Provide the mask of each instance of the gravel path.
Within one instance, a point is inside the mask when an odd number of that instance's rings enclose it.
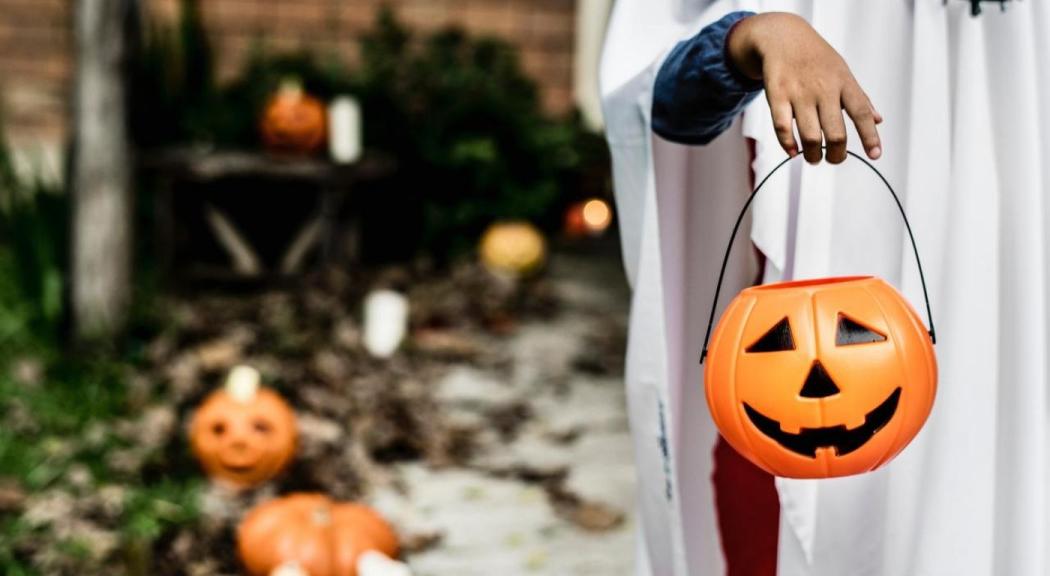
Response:
[[[553,320],[522,324],[508,343],[513,363],[509,377],[465,364],[454,368],[438,383],[435,396],[453,420],[465,422],[498,411],[521,415],[511,439],[489,429],[465,467],[434,469],[414,463],[399,466],[396,471],[402,491],[385,490],[373,496],[374,503],[410,532],[440,534],[439,542],[407,557],[417,576],[526,575],[628,575],[633,567],[635,478],[622,381],[622,355],[628,294],[615,259],[563,255],[554,262],[551,273],[562,308]],[[617,350],[612,373],[591,367],[589,347]]]

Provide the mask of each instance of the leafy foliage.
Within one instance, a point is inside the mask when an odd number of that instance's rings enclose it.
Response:
[[[114,500],[106,505],[114,509],[98,517],[91,530],[112,535],[124,549],[142,541],[148,543],[194,521],[198,515],[196,496],[201,481],[188,470],[188,476],[149,478],[114,469],[113,455],[137,448],[127,437],[116,432],[115,423],[131,419],[136,412],[128,400],[123,383],[126,365],[110,358],[81,358],[38,347],[32,357],[44,367],[39,382],[27,382],[13,377],[15,364],[30,356],[17,358],[0,351],[0,484],[10,489],[12,484],[32,497],[45,498],[86,491],[94,501],[106,501],[102,488],[119,488]],[[112,563],[119,565],[125,561],[111,553],[102,557],[47,523],[28,522],[24,516],[0,517],[0,574],[65,573],[71,565],[91,573],[112,573]],[[32,557],[23,555],[19,550],[34,550]],[[61,517],[54,522],[74,522]]]
[[[404,167],[396,185],[422,207],[422,245],[439,254],[458,253],[469,247],[486,224],[497,219],[516,218],[539,219],[556,206],[561,191],[559,173],[577,168],[580,158],[572,148],[575,125],[546,119],[541,110],[535,85],[522,71],[516,53],[504,42],[489,39],[473,40],[459,30],[445,30],[416,43],[389,11],[381,13],[375,30],[363,41],[363,65],[357,81],[367,119],[366,144],[393,154]]]
[[[0,346],[11,346],[16,335],[55,338],[63,315],[64,285],[66,262],[66,239],[68,200],[62,191],[39,180],[29,183],[21,182],[14,172],[10,153],[5,142],[0,141],[0,254]]]
[[[139,145],[148,147],[195,141],[211,141],[219,109],[213,71],[213,54],[201,20],[199,0],[180,0],[182,18],[174,29],[159,25],[150,25],[132,66],[131,74],[130,125],[133,139]]]

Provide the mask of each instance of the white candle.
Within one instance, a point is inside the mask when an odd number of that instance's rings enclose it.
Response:
[[[258,393],[261,381],[261,376],[258,370],[250,366],[244,365],[238,365],[231,370],[224,385],[226,391],[237,403],[246,404],[252,402]]]
[[[353,97],[344,95],[334,98],[329,105],[329,137],[330,153],[333,160],[338,163],[352,163],[358,160],[362,153],[362,118],[360,105]]]
[[[379,552],[370,550],[363,553],[357,560],[357,568],[359,576],[412,576],[412,573],[407,564],[391,559]]]
[[[406,297],[399,293],[389,290],[377,290],[370,293],[366,298],[364,304],[364,327],[363,342],[367,351],[375,357],[384,358],[391,357],[400,345],[406,334],[409,317],[409,303]]]

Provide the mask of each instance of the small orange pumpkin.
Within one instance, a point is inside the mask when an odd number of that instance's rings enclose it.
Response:
[[[507,221],[492,224],[484,233],[480,241],[479,254],[483,265],[492,272],[512,276],[526,276],[540,269],[546,261],[546,241],[538,229],[530,223],[523,221]]]
[[[270,480],[283,470],[293,458],[297,440],[296,417],[289,405],[275,391],[259,388],[260,377],[256,369],[246,366],[238,366],[232,370],[223,388],[210,394],[196,412],[190,425],[190,438],[193,451],[205,472],[213,479],[236,489],[250,488]]]
[[[242,521],[237,530],[238,553],[244,566],[250,576],[267,576],[282,566],[295,565],[311,576],[358,576],[358,559],[371,550],[390,558],[396,557],[399,548],[396,534],[389,524],[375,511],[363,505],[351,503],[338,503],[321,494],[294,494],[263,503],[249,512]]]
[[[874,470],[893,458],[917,435],[931,411],[937,387],[937,366],[932,341],[918,314],[896,290],[881,279],[868,276],[796,281],[751,287],[742,291],[727,307],[712,336],[705,371],[706,396],[711,413],[721,433],[734,448],[758,466],[778,476],[808,478],[844,476]]]
[[[326,108],[321,101],[305,93],[298,82],[286,80],[265,106],[260,125],[260,132],[264,145],[268,150],[279,153],[298,154],[307,154],[314,153],[321,149],[326,141],[327,129]]]

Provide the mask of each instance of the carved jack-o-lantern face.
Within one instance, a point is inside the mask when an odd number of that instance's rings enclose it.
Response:
[[[713,334],[705,374],[707,400],[716,423],[729,444],[757,465],[778,476],[810,478],[841,476],[874,470],[895,456],[917,434],[931,410],[936,390],[937,368],[931,340],[918,315],[892,287],[875,277],[852,277],[757,286],[741,292],[728,307]]]
[[[212,393],[198,409],[191,424],[190,436],[193,450],[205,471],[211,478],[236,488],[253,487],[272,478],[285,468],[294,455],[297,436],[295,416],[288,404],[272,390],[259,388],[249,382],[245,387],[243,372],[238,386],[238,371],[246,368],[241,367],[234,370],[225,387]],[[247,374],[247,378],[258,378],[256,374]]]

